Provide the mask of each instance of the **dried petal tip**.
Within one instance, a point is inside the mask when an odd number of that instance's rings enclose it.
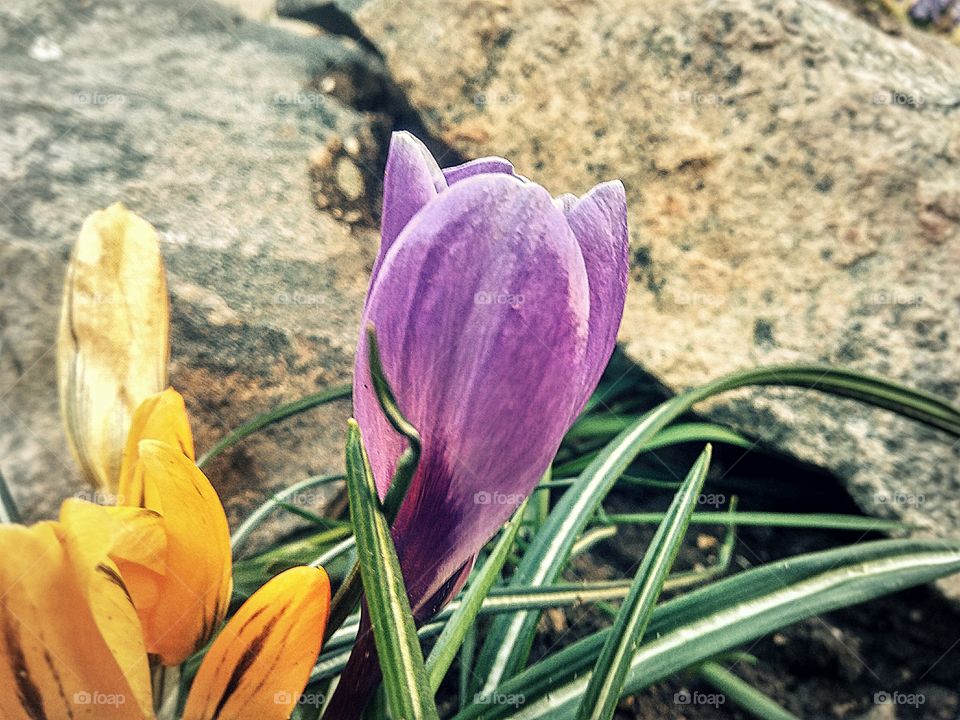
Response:
[[[58,340],[58,375],[60,402],[69,444],[89,483],[112,494],[116,491],[125,439],[134,411],[145,398],[164,389],[167,380],[169,313],[166,283],[157,234],[152,226],[119,203],[91,215],[84,223],[67,269]]]

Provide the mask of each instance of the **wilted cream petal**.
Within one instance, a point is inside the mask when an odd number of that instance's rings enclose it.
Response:
[[[115,494],[120,471],[122,454],[132,415],[144,399],[165,389],[167,382],[169,310],[165,275],[156,232],[151,225],[118,203],[87,218],[82,228],[67,271],[58,340],[58,373],[60,402],[69,444],[87,479],[96,487]]]

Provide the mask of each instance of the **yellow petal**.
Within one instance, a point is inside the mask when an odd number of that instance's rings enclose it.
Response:
[[[149,670],[138,619],[114,565],[107,554],[113,535],[107,530],[79,541],[73,530],[59,523],[46,522],[30,527],[9,525],[0,527],[0,647],[0,716],[7,720],[35,720],[39,718],[82,718],[102,720],[132,720],[152,718]]]
[[[147,397],[134,412],[124,448],[117,495],[119,504],[140,505],[139,498],[126,499],[125,494],[130,488],[133,472],[139,457],[139,441],[147,439],[158,440],[179,448],[186,457],[193,461],[195,457],[195,451],[187,413],[183,397],[172,387],[161,392]]]
[[[60,403],[69,444],[88,481],[107,493],[115,493],[125,440],[133,412],[145,398],[166,388],[167,380],[169,313],[166,281],[156,233],[152,226],[118,203],[89,217],[84,223],[67,269],[57,348]]]
[[[297,567],[288,570],[270,580],[244,603],[216,639],[202,662],[187,700],[183,720],[284,720],[290,716],[304,689],[320,649],[329,612],[330,583],[322,568]]]
[[[139,444],[139,457],[130,481],[124,492],[125,498],[139,498],[141,506],[160,514],[166,538],[166,550],[159,591],[152,605],[138,605],[149,652],[158,655],[166,665],[179,664],[207,642],[222,622],[227,609],[232,588],[230,536],[226,517],[218,496],[209,481],[196,465],[184,455],[180,448],[157,440],[142,440]]]
[[[150,607],[155,604],[161,590],[165,564],[167,539],[163,522],[159,515],[151,510],[129,507],[104,507],[76,499],[68,499],[62,504],[59,517],[69,549],[74,556],[86,558],[85,562],[78,564],[78,568],[96,568],[101,564],[116,572],[134,608]],[[109,619],[112,615],[111,609],[102,607],[99,597],[90,597],[90,604],[105,636],[110,636],[115,628]],[[95,587],[88,572],[84,587]],[[146,654],[144,643],[140,643],[138,654]],[[110,562],[99,559],[105,552],[109,557]]]

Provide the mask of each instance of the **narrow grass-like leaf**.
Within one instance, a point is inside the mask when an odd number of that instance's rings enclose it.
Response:
[[[240,550],[250,535],[271,513],[275,511],[280,503],[286,503],[319,486],[345,479],[343,473],[311,477],[294,484],[276,493],[270,498],[255,509],[237,528],[231,536],[231,542],[234,558],[238,556]]]
[[[658,606],[647,629],[646,638],[634,655],[622,695],[635,694],[663,679],[800,620],[935,580],[960,571],[960,543],[910,540],[881,540],[792,557],[738,574],[686,594]],[[455,720],[504,718],[561,720],[573,717],[577,704],[589,681],[589,671],[611,631],[601,630],[544,659],[495,689],[497,694],[523,694],[528,703],[521,708],[473,704],[457,715]]]
[[[692,422],[672,425],[658,432],[643,445],[642,452],[650,452],[666,447],[684,443],[722,443],[745,449],[750,449],[754,445],[749,439],[724,426],[710,423]],[[582,456],[553,467],[553,474],[558,477],[564,477],[583,471],[600,452],[590,452]],[[623,427],[621,431],[629,426],[629,424]]]
[[[2,472],[0,472],[0,524],[6,523],[15,524],[22,523],[19,511],[7,484]]]
[[[510,613],[522,610],[580,606],[584,604],[622,600],[627,594],[632,583],[629,579],[591,583],[581,585],[567,584],[518,591],[507,587],[494,588],[484,600],[479,615],[484,616],[502,613]],[[346,624],[324,644],[324,650],[310,678],[315,681],[333,676],[343,670],[358,628],[357,621]],[[451,617],[461,605],[461,599],[453,601],[429,623],[421,627],[418,632],[421,640],[440,634]],[[665,587],[672,587],[674,578],[669,578]]]
[[[515,572],[512,583],[518,586],[550,584],[559,576],[577,537],[617,479],[657,433],[701,401],[718,394],[749,385],[802,387],[852,398],[899,413],[960,436],[960,412],[941,398],[880,379],[837,368],[806,365],[788,365],[752,369],[731,374],[683,393],[653,408],[626,428],[597,454],[559,501]],[[518,673],[526,662],[538,621],[537,613],[522,613],[511,617],[497,618],[478,658],[477,671],[484,679],[483,692],[489,694],[506,678]]]
[[[405,437],[408,443],[408,447],[397,461],[397,467],[383,503],[385,512],[391,524],[397,513],[417,467],[422,449],[422,442],[418,431],[402,414],[384,371],[374,326],[369,324],[366,330],[369,349],[369,368],[373,385],[381,408],[394,430]]]
[[[328,389],[277,407],[266,413],[257,416],[241,425],[226,435],[197,460],[197,465],[202,469],[212,460],[224,451],[232,447],[251,435],[275,423],[322,405],[350,396],[353,386],[349,383],[334,386]]]
[[[770,698],[716,662],[706,662],[699,667],[699,675],[721,692],[725,699],[729,699],[754,716],[762,720],[800,720],[797,716],[787,711]]]
[[[454,612],[434,646],[426,662],[426,669],[431,689],[436,692],[454,659],[468,631],[473,625],[487,595],[499,576],[504,564],[510,553],[526,512],[528,501],[524,501],[504,529],[501,537],[480,570],[475,572],[459,606]]]
[[[244,599],[275,575],[294,566],[308,564],[320,554],[325,553],[340,543],[352,533],[350,526],[342,526],[281,545],[259,554],[235,562],[233,567],[234,585],[234,594],[236,598]],[[329,565],[323,566],[329,570]]]
[[[346,452],[347,484],[350,502],[350,513],[356,539],[361,574],[389,706],[394,717],[413,720],[438,718],[427,678],[421,649],[396,553],[390,533],[390,528],[381,508],[374,480],[362,442],[360,428],[354,420],[350,420]]]
[[[642,637],[685,535],[709,468],[712,447],[708,444],[688,474],[652,540],[639,568],[629,594],[623,603],[594,668],[589,682],[575,714],[578,720],[608,720],[613,717],[634,652]]]
[[[395,472],[383,502],[383,508],[388,526],[392,525],[416,471],[421,452],[422,442],[418,431],[402,414],[384,371],[374,326],[370,324],[366,328],[369,350],[369,370],[380,407],[393,428],[407,439],[408,445],[398,460]],[[356,564],[338,589],[331,602],[331,608],[326,631],[328,638],[337,630],[358,603],[361,595],[360,569]]]
[[[910,525],[901,522],[865,516],[844,514],[790,513],[750,511],[746,512],[705,512],[695,513],[691,518],[691,524],[699,524],[729,526],[753,526],[821,529],[888,532],[909,529]],[[624,524],[656,524],[664,519],[664,513],[646,512],[625,514],[603,514],[603,523]]]

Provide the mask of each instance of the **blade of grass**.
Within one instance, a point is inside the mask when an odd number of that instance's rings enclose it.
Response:
[[[254,530],[277,508],[277,504],[281,502],[287,502],[316,487],[346,479],[342,473],[335,474],[314,476],[298,482],[277,492],[255,509],[237,528],[231,536],[231,542],[234,558],[238,557],[238,552]]]
[[[657,433],[700,402],[715,395],[746,386],[791,386],[817,390],[855,399],[896,412],[960,436],[960,411],[938,397],[884,380],[837,368],[806,365],[789,365],[752,369],[731,374],[683,393],[655,407],[635,421],[599,452],[560,499],[515,572],[512,581],[516,585],[544,585],[555,581],[566,562],[574,542],[617,479]],[[525,665],[539,618],[536,613],[520,613],[512,617],[497,618],[481,650],[476,671],[484,678],[483,693],[488,695],[505,678],[516,674]]]
[[[372,324],[368,324],[366,331],[368,342],[369,371],[381,409],[394,429],[406,438],[408,446],[398,459],[395,472],[383,502],[383,507],[388,526],[392,525],[418,465],[422,446],[420,435],[414,426],[403,416],[384,371],[375,329]],[[359,567],[355,564],[332,599],[326,631],[327,639],[339,627],[356,606],[362,593]]]
[[[608,720],[613,717],[628,670],[637,645],[642,638],[665,581],[679,551],[709,468],[712,447],[708,445],[689,472],[652,540],[637,573],[633,584],[616,617],[611,631],[595,665],[589,682],[576,712],[576,720]]]
[[[807,617],[845,607],[960,572],[960,543],[906,540],[881,540],[798,556],[745,571],[658,605],[650,621],[645,640],[634,655],[623,691],[624,696],[637,693],[667,677]],[[589,671],[606,640],[609,630],[601,630],[544,659],[494,689],[497,694],[523,694],[528,702],[518,713],[509,707],[473,704],[457,715],[455,720],[508,718],[531,720],[545,718],[556,720],[571,718],[589,680]]]
[[[731,512],[696,512],[691,519],[692,524],[780,527],[862,531],[882,531],[886,532],[909,529],[910,526],[902,522],[871,517],[845,514],[787,513],[751,511],[731,513]],[[651,513],[604,514],[602,518],[603,523],[624,524],[657,524],[665,518],[663,513],[649,512]]]
[[[201,469],[221,453],[253,434],[275,423],[309,410],[336,400],[349,397],[352,391],[351,383],[344,383],[289,403],[281,405],[266,413],[257,416],[241,425],[226,435],[198,459],[197,464]]]
[[[642,450],[648,452],[674,445],[691,442],[702,443],[723,443],[746,449],[750,448],[754,445],[750,440],[729,428],[711,423],[691,422],[672,425],[658,432],[644,444]],[[552,468],[554,476],[565,476],[582,472],[599,453],[591,452]],[[637,421],[636,417],[630,416],[633,422]],[[628,422],[623,428],[630,427]]]
[[[424,666],[423,656],[388,523],[381,507],[372,473],[362,442],[359,425],[350,419],[346,453],[347,481],[350,503],[350,513],[357,544],[361,577],[366,596],[389,707],[394,717],[413,720],[438,718]]]
[[[731,700],[752,715],[762,720],[800,720],[797,716],[787,711],[767,696],[716,662],[711,661],[701,665],[698,672],[700,676],[723,694],[724,698]]]

